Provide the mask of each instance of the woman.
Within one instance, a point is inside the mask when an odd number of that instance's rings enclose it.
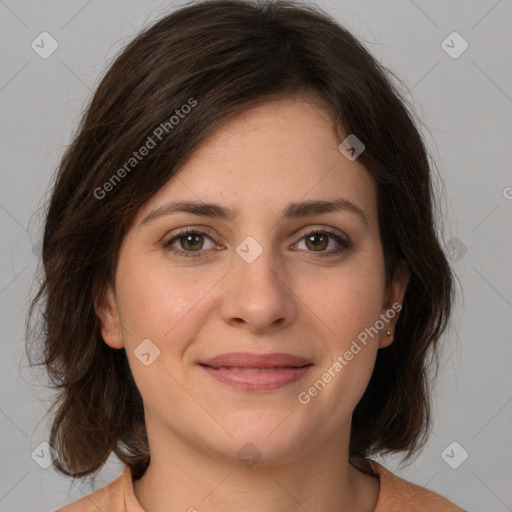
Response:
[[[452,275],[435,233],[429,163],[421,136],[385,72],[352,35],[318,9],[288,2],[260,3],[222,0],[195,3],[168,15],[139,35],[116,59],[98,87],[77,134],[62,160],[49,207],[43,245],[44,281],[33,305],[44,303],[43,363],[60,392],[50,438],[58,472],[80,478],[97,473],[112,452],[126,465],[121,477],[90,495],[61,508],[59,512],[196,510],[335,511],[462,511],[442,496],[398,478],[369,457],[403,451],[408,458],[425,443],[430,423],[428,368],[449,318],[453,292]]]

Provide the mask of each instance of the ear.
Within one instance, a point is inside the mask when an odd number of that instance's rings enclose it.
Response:
[[[397,323],[410,277],[410,272],[407,264],[402,261],[393,279],[387,286],[380,318],[381,318],[385,325],[379,332],[379,340],[378,347],[383,348],[387,347],[393,342],[396,324]]]
[[[118,349],[123,348],[123,342],[121,334],[122,330],[114,293],[110,285],[109,285],[100,298],[95,303],[95,311],[100,321],[102,337],[106,344],[113,348]]]

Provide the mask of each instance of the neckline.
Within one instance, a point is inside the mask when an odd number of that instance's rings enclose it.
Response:
[[[376,477],[378,482],[378,492],[377,501],[374,512],[378,512],[381,505],[383,482],[383,474],[380,470],[380,465],[371,459],[361,458],[349,459],[348,463],[356,469],[368,475]],[[125,511],[129,505],[132,508],[137,505],[138,509],[131,512],[145,512],[135,496],[133,480],[132,467],[127,464],[122,476],[123,498],[123,504]]]
[[[384,482],[383,482],[385,475],[381,470],[385,469],[376,462],[371,459],[363,458],[357,458],[353,459],[349,459],[349,463],[356,469],[360,471],[365,474],[376,477],[378,484],[378,490],[377,501],[373,512],[378,512],[381,508]]]

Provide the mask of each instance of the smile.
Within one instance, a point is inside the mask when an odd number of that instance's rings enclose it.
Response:
[[[280,388],[302,379],[314,364],[303,358],[289,354],[262,354],[240,353],[229,353],[198,363],[209,375],[218,381],[240,390],[258,392],[272,391]]]

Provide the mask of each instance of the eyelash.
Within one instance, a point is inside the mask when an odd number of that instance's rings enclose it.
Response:
[[[300,239],[299,242],[311,235],[320,234],[327,235],[336,241],[340,246],[339,248],[329,251],[306,251],[312,253],[319,257],[330,257],[338,255],[346,250],[351,248],[351,243],[332,230],[327,228],[321,229],[313,228],[306,231]],[[177,241],[182,237],[189,234],[204,235],[213,240],[213,238],[207,233],[191,228],[184,228],[184,229],[175,234],[172,238],[164,242],[163,245],[164,250],[171,251],[177,256],[183,258],[199,258],[206,257],[200,253],[206,252],[205,250],[193,251],[185,251],[178,249],[172,247],[172,244]]]

